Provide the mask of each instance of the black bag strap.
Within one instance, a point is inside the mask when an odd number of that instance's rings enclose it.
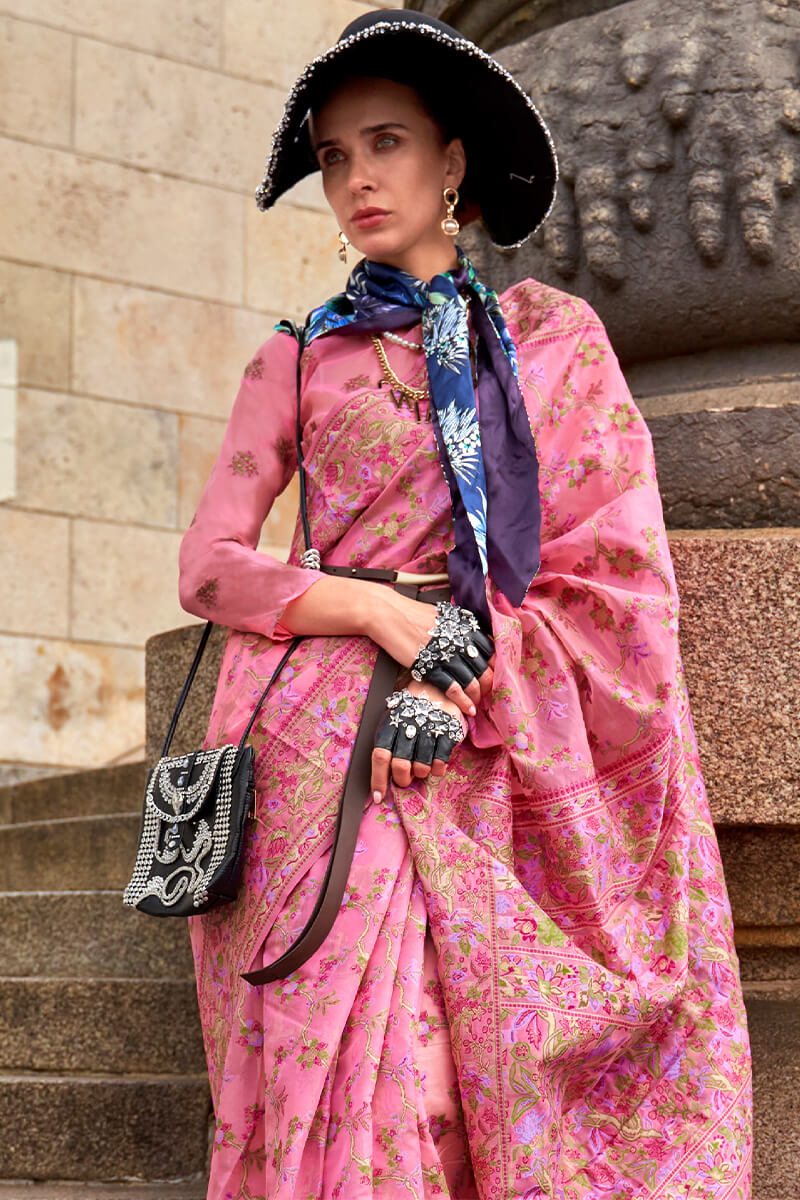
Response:
[[[306,549],[311,548],[311,537],[307,511],[306,488],[306,476],[303,459],[302,444],[302,429],[300,409],[301,395],[301,360],[304,341],[304,328],[285,318],[275,326],[276,330],[288,331],[297,340],[298,348],[296,375],[296,388],[297,396],[295,430],[295,441],[300,483],[300,512]],[[161,758],[167,757],[178,722],[207,645],[214,623],[208,621],[203,631],[172,716],[162,751]],[[261,695],[238,745],[234,769],[238,768],[245,744],[256,718],[269,692],[289,658],[303,638],[293,638]]]

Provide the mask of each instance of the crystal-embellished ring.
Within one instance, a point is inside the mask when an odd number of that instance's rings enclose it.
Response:
[[[467,687],[471,677],[478,678],[482,675],[493,652],[493,644],[482,632],[474,614],[468,610],[445,601],[441,601],[436,604],[437,614],[435,624],[429,632],[430,640],[420,650],[411,667],[412,678],[419,682],[427,678],[444,692],[455,682]]]

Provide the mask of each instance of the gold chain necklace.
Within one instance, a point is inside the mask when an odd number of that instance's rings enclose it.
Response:
[[[427,387],[415,388],[399,379],[389,364],[384,347],[377,335],[371,335],[371,340],[375,348],[378,359],[385,376],[380,382],[388,385],[391,396],[396,406],[400,408],[406,402],[409,406],[413,405],[417,419],[420,420],[420,413],[419,404],[421,400],[426,400],[430,394]]]

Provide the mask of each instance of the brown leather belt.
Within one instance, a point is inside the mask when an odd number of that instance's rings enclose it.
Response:
[[[268,966],[242,974],[250,984],[259,985],[285,978],[309,959],[322,944],[330,931],[340,910],[349,875],[361,821],[371,788],[371,760],[376,728],[382,715],[386,699],[393,690],[400,665],[381,648],[378,654],[347,771],[328,865],[314,909],[297,939],[287,951]],[[371,568],[323,567],[325,573],[392,583],[397,592],[428,604],[450,598],[450,587],[446,585],[411,584],[396,582],[398,572]]]

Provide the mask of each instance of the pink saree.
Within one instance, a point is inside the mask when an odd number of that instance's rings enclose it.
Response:
[[[305,966],[281,982],[253,988],[239,974],[277,958],[305,924],[324,874],[343,778],[377,648],[365,638],[313,638],[302,643],[256,724],[257,814],[247,838],[245,873],[238,901],[189,921],[217,1129],[208,1200],[383,1200],[479,1197],[483,1200],[748,1200],[750,1193],[750,1056],[729,905],[699,765],[678,649],[678,606],[649,439],[598,318],[584,302],[527,279],[500,297],[519,354],[521,386],[537,442],[542,508],[542,567],[518,610],[487,584],[497,651],[495,683],[441,781],[397,789],[366,809],[342,910],[325,944]],[[247,367],[221,453],[181,552],[181,596],[186,609],[231,626],[208,736],[209,745],[237,739],[283,648],[282,608],[319,576],[255,551],[263,517],[294,471],[295,342],[276,333]],[[419,573],[443,570],[452,540],[450,505],[430,423],[396,407],[378,388],[379,366],[368,338],[332,334],[304,351],[302,412],[313,540],[326,562],[391,567]],[[391,344],[392,367],[412,384],[423,379],[422,356]]]

